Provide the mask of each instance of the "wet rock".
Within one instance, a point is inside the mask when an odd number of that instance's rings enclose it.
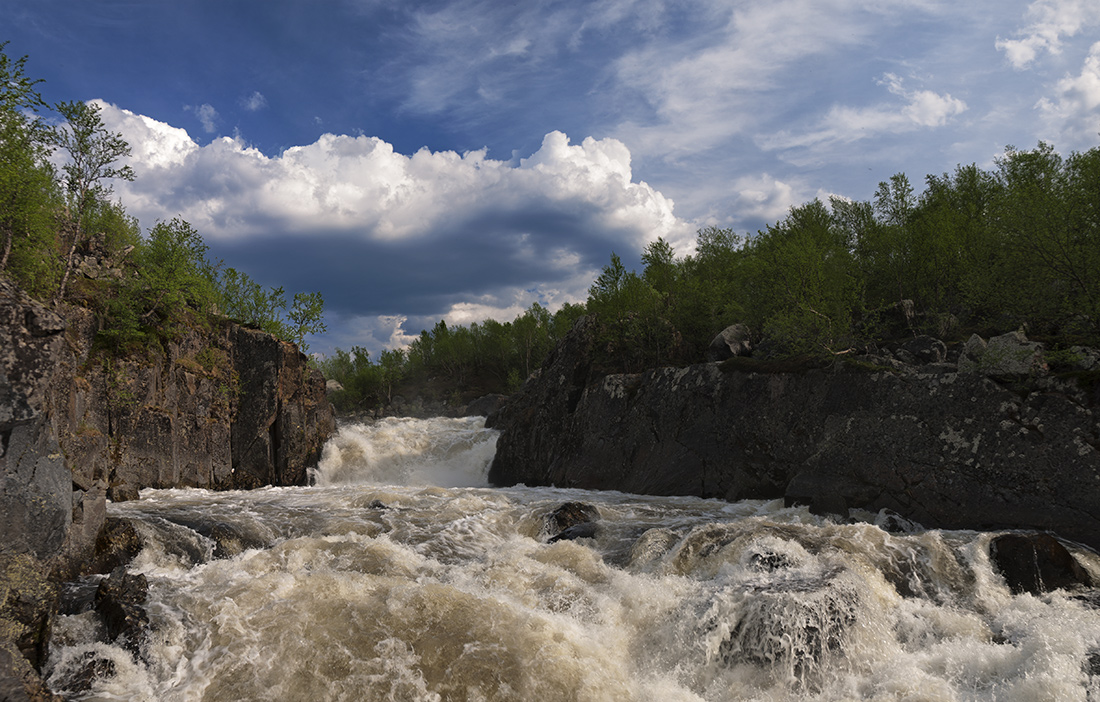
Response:
[[[103,525],[96,539],[93,558],[89,571],[93,573],[109,573],[121,566],[127,564],[135,558],[142,549],[144,544],[131,520],[109,516]]]
[[[1069,589],[1082,586],[1089,587],[1093,585],[1091,577],[1066,548],[1051,535],[1044,533],[1028,534],[1004,534],[993,539],[990,544],[990,554],[993,564],[1002,575],[1013,594],[1029,593],[1037,595],[1057,589]]]
[[[139,651],[149,625],[149,618],[144,606],[148,593],[148,584],[145,575],[128,573],[124,567],[119,567],[100,583],[95,596],[95,609],[102,619],[107,633],[108,639],[113,642],[120,642],[127,648],[135,653]]]
[[[564,503],[545,516],[543,529],[544,533],[556,536],[576,525],[598,521],[600,517],[597,509],[591,504],[573,501]]]
[[[117,673],[117,668],[114,661],[93,651],[89,651],[83,654],[81,661],[77,664],[71,664],[69,668],[53,682],[56,688],[67,696],[76,696],[89,691],[94,683],[100,679],[114,677]]]
[[[120,484],[109,487],[107,493],[107,498],[116,503],[121,502],[132,501],[140,499],[140,494],[137,488],[128,484]]]
[[[787,569],[797,564],[794,560],[785,554],[767,551],[762,552],[754,552],[749,558],[749,564],[752,569],[764,572],[773,572],[779,570]]]
[[[186,528],[214,542],[210,557],[216,559],[231,558],[249,549],[261,549],[270,545],[269,540],[262,534],[251,531],[246,527],[228,521],[178,515],[173,515],[169,519],[172,523]],[[188,538],[176,539],[181,545],[188,559],[194,563],[205,562],[205,554],[197,554]]]
[[[7,702],[61,702],[62,698],[55,695],[49,690],[28,661],[7,643],[0,642],[0,700]]]
[[[900,534],[916,533],[925,530],[921,525],[911,520],[906,519],[894,511],[884,508],[876,515],[873,523],[880,528],[889,533]]]
[[[597,532],[597,525],[593,522],[584,522],[584,523],[573,525],[562,531],[549,539],[547,543],[554,543],[564,540],[574,540],[582,538],[594,538]]]
[[[718,655],[724,664],[747,663],[771,669],[782,678],[797,685],[812,683],[820,670],[828,666],[831,660],[842,657],[852,628],[857,621],[861,598],[858,591],[840,578],[839,571],[819,577],[800,579],[782,579],[752,588],[743,602],[736,622],[719,646]]]
[[[728,327],[718,334],[711,342],[706,352],[706,360],[712,362],[723,361],[736,356],[747,356],[752,354],[751,334],[748,327],[743,324],[735,324]]]

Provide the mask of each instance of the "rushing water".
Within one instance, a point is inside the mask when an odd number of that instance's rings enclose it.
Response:
[[[75,700],[302,700],[575,700],[672,702],[694,700],[1100,700],[1100,612],[1072,593],[1013,596],[989,563],[987,533],[930,531],[890,534],[871,523],[837,524],[775,502],[747,501],[738,503],[540,488],[491,489],[483,486],[497,437],[478,419],[395,420],[345,427],[327,447],[312,487],[218,493],[199,490],[143,491],[141,501],[110,505],[111,514],[135,520],[147,546],[129,568],[148,577],[150,630],[138,654],[104,642],[93,612],[66,616],[58,622],[47,672],[51,686]],[[569,500],[590,503],[600,512],[594,537],[548,543],[547,515]],[[1093,575],[1100,575],[1100,560],[1086,551],[1078,554]],[[89,669],[98,671],[90,689],[73,692]]]

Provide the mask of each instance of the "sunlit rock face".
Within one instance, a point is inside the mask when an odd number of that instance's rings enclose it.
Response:
[[[1095,413],[1096,398],[1073,379],[1059,379],[1033,359],[1037,346],[1027,345],[1029,375],[976,372],[968,351],[961,360],[966,372],[949,362],[913,364],[867,357],[793,369],[740,358],[682,368],[660,368],[636,375],[595,376],[590,367],[591,330],[582,323],[557,350],[537,378],[528,383],[490,423],[503,431],[489,478],[495,485],[527,484],[736,499],[785,497],[789,504],[807,504],[816,512],[846,517],[852,508],[888,509],[927,526],[955,528],[1021,527],[1046,529],[1100,547],[1100,430]]]

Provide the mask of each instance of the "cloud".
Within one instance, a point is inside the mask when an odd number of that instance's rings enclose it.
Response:
[[[789,183],[783,182],[765,173],[757,176],[744,176],[735,180],[733,185],[734,197],[734,206],[739,217],[770,221],[775,221],[785,216],[792,206],[799,204],[808,199],[804,190]]]
[[[1061,52],[1063,37],[1073,37],[1083,29],[1100,24],[1100,5],[1094,0],[1036,0],[1028,8],[1025,15],[1030,21],[1028,25],[1017,32],[1018,39],[1003,39],[998,37],[995,45],[998,50],[1005,52],[1006,57],[1013,67],[1019,70],[1029,67],[1044,50],[1055,55]]]
[[[248,111],[255,112],[267,107],[268,103],[264,95],[258,91],[254,91],[253,93],[241,99],[241,104],[244,109]]]
[[[1054,85],[1054,99],[1044,97],[1035,105],[1040,109],[1050,132],[1060,134],[1073,143],[1065,146],[1083,146],[1093,144],[1100,125],[1100,41],[1093,44],[1078,76],[1067,75]]]
[[[185,109],[195,114],[202,125],[205,132],[211,134],[217,131],[217,123],[219,116],[214,107],[209,104],[204,104],[197,106],[186,106]]]
[[[849,143],[883,134],[894,134],[944,126],[951,118],[967,111],[967,103],[946,93],[942,94],[927,90],[907,90],[900,77],[887,72],[879,82],[891,93],[903,99],[903,104],[881,104],[868,107],[857,107],[834,105],[816,126],[804,132],[786,130],[758,139],[759,146],[766,149],[784,149]]]
[[[214,253],[266,285],[285,285],[288,291],[322,287],[328,308],[347,318],[406,317],[410,320],[446,315],[467,321],[491,312],[506,320],[535,301],[551,304],[582,299],[594,275],[612,250],[634,255],[655,237],[682,238],[690,227],[675,216],[672,201],[633,176],[630,151],[618,140],[587,138],[575,145],[563,132],[547,133],[539,149],[517,163],[489,159],[484,150],[463,153],[422,150],[406,156],[378,137],[325,134],[312,144],[294,147],[269,157],[238,139],[221,137],[201,147],[179,129],[101,102],[106,126],[121,133],[135,148],[130,163],[138,173],[137,181],[115,185],[128,210],[147,226],[156,220],[181,215],[201,232]]]

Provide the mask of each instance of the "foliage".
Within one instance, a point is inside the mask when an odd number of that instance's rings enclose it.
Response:
[[[28,78],[25,74],[26,56],[13,61],[4,53],[5,43],[0,43],[0,238],[0,272],[5,272],[31,293],[40,296],[49,295],[55,288],[58,280],[54,217],[58,207],[60,194],[56,186],[54,170],[49,161],[48,130],[35,114],[44,104],[36,88],[41,81]]]
[[[64,185],[68,196],[70,243],[57,298],[63,297],[73,263],[73,255],[90,231],[90,218],[96,210],[96,203],[107,198],[110,192],[104,181],[117,178],[133,181],[135,174],[129,165],[116,165],[118,161],[131,153],[130,147],[120,134],[110,132],[103,123],[98,105],[76,101],[60,102],[55,109],[67,121],[64,125],[49,132],[48,142],[66,153],[69,161],[62,167]]]

